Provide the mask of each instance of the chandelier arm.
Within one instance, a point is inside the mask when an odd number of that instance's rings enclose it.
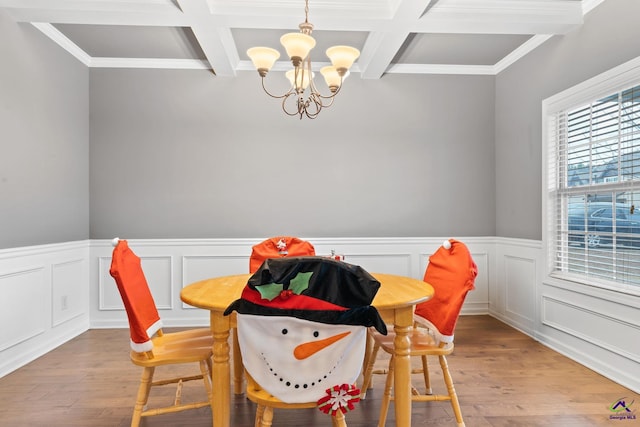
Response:
[[[325,96],[320,95],[318,96],[324,100],[328,100],[328,102],[326,104],[323,100],[322,105],[323,108],[327,108],[331,107],[335,99],[334,96],[325,97]]]
[[[316,93],[317,97],[323,100],[328,100],[328,103],[323,103],[323,107],[329,107],[333,102],[335,98],[335,95],[337,95],[338,91],[335,92],[328,96],[322,95],[320,92]]]
[[[304,104],[304,112],[307,117],[312,119],[316,117],[319,113],[322,108],[322,103],[318,104],[317,99],[314,95],[316,94],[311,94],[307,99]],[[311,106],[315,107],[312,111]]]
[[[285,98],[285,99],[289,96],[295,93],[293,89],[289,89],[289,91],[282,95],[273,95],[273,94],[269,92],[265,85],[265,76],[261,78],[262,87],[265,93],[271,97],[273,98],[280,99]]]
[[[323,108],[327,108],[331,106],[333,103],[335,98],[333,93],[331,96],[325,96],[318,92],[312,92],[309,96],[310,100],[313,96],[313,101],[314,103],[319,105]],[[327,101],[329,102],[324,102]]]
[[[288,109],[286,103],[290,96],[295,94],[296,93],[290,90],[288,93],[278,98],[283,98],[281,105],[283,110],[287,115],[292,116],[302,115],[302,113],[300,107],[300,101],[298,98],[296,101],[296,107],[297,107],[296,111],[292,111]]]
[[[342,86],[343,79],[341,78],[340,84],[338,87],[335,92],[333,92],[329,95],[323,95],[317,88],[313,80],[311,80],[309,86],[311,93],[316,95],[318,97],[325,100],[329,100],[331,101],[327,104],[323,103],[323,107],[328,107],[332,105],[336,95],[339,93]]]
[[[321,99],[318,98],[317,94],[313,94],[313,95],[309,97],[308,102],[307,100],[308,105],[311,105],[311,101],[312,101],[314,106],[315,106],[315,111],[313,112],[310,111],[309,108],[305,109],[306,116],[311,119],[313,119],[317,117],[321,111],[325,106],[322,102]]]

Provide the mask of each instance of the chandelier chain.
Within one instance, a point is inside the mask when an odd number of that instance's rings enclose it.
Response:
[[[305,0],[305,23],[308,23],[308,17],[309,9],[308,0]]]

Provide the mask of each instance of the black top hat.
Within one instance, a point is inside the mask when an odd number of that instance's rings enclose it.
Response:
[[[385,335],[388,331],[378,312],[371,304],[380,286],[379,282],[360,266],[322,257],[286,257],[265,260],[261,267],[250,278],[240,298],[228,306],[224,314],[228,316],[234,309],[237,313],[270,316],[289,316],[321,323],[372,326]]]

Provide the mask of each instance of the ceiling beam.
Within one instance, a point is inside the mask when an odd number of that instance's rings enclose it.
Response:
[[[421,18],[412,22],[410,31],[418,33],[436,33],[517,34],[564,34],[583,24],[582,1],[538,0],[523,0],[515,2],[511,0],[492,0],[479,2],[475,0],[448,0],[438,2]]]
[[[178,0],[178,3],[185,15],[189,17],[190,25],[191,29],[215,74],[221,76],[232,77],[236,75],[236,69],[239,59],[233,38],[229,27],[223,24],[221,19],[211,14],[206,0]]]
[[[410,33],[409,29],[424,13],[432,0],[403,0],[399,2],[392,20],[389,21],[388,27],[380,30],[371,32],[368,37],[363,48],[361,56],[358,62],[360,69],[362,78],[367,79],[378,79],[386,71],[394,57]]]

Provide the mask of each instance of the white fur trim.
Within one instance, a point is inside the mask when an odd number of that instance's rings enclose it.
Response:
[[[138,353],[142,353],[153,350],[153,342],[150,340],[143,343],[136,343],[131,340],[130,341],[130,345],[133,351],[137,352]]]
[[[160,318],[159,320],[150,326],[147,330],[147,335],[150,339],[153,335],[155,335],[157,331],[161,329],[163,326],[162,320]]]
[[[454,341],[454,335],[444,335],[427,319],[416,314],[414,314],[414,321],[420,325],[430,330],[436,341],[436,344],[443,342],[448,344]]]
[[[136,343],[130,340],[130,345],[133,350],[139,353],[150,351],[153,349],[153,343],[151,339],[156,332],[163,327],[162,319],[160,319],[150,326],[146,331],[149,338],[149,340],[143,343]]]

